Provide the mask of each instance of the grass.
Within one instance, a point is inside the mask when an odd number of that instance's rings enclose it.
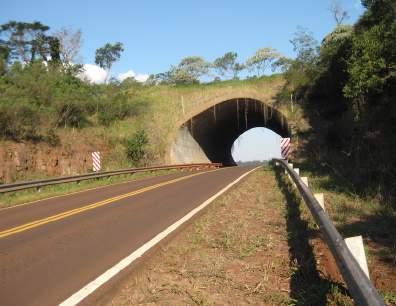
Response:
[[[304,165],[296,166],[300,168],[301,176],[308,176],[310,188],[314,192],[321,192],[325,194],[325,200],[326,210],[332,220],[343,237],[349,237],[362,235],[364,241],[370,276],[376,288],[380,291],[386,302],[390,305],[396,304],[396,230],[395,226],[396,220],[396,211],[393,204],[381,202],[379,198],[362,196],[353,192],[353,189],[348,186],[342,181],[333,176],[324,174],[317,171],[310,171],[304,170]]]
[[[149,177],[158,176],[172,173],[177,170],[160,170],[153,172],[145,172],[132,174],[112,176],[107,178],[102,178],[82,181],[78,183],[68,183],[56,185],[52,185],[43,187],[38,192],[35,188],[2,194],[0,194],[0,209],[13,206],[20,204],[32,202],[52,197],[78,192],[109,185],[132,181]]]

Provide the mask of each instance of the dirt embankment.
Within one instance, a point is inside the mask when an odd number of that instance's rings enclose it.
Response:
[[[54,147],[43,143],[38,144],[26,143],[17,143],[9,141],[2,141],[0,144],[0,183],[9,183],[18,180],[32,179],[41,177],[69,175],[87,172],[92,168],[92,163],[91,152],[95,150],[93,146],[80,143],[73,145],[62,145]]]

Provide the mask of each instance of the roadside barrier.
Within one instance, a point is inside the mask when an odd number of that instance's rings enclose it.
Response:
[[[364,271],[353,254],[351,252],[347,244],[333,224],[318,199],[323,202],[323,195],[314,196],[308,186],[308,179],[302,180],[299,175],[299,170],[295,171],[287,161],[282,159],[274,159],[275,163],[283,167],[294,185],[297,188],[324,236],[324,239],[332,254],[354,301],[358,305],[374,306],[379,305],[384,306],[385,304],[368,276],[368,271]]]
[[[46,179],[20,182],[8,184],[0,184],[0,194],[33,188],[36,188],[39,192],[41,187],[52,185],[67,183],[76,182],[87,180],[126,174],[131,174],[145,172],[152,172],[162,170],[182,170],[186,169],[191,170],[198,170],[203,169],[218,168],[222,167],[222,163],[198,163],[194,164],[186,164],[170,165],[149,167],[139,168],[133,168],[123,169],[111,171],[90,173],[78,175],[70,176],[66,176]]]

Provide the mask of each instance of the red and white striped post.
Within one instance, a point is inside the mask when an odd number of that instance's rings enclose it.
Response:
[[[290,138],[281,138],[280,141],[280,145],[282,158],[288,160],[291,150],[291,143]]]
[[[92,152],[92,156],[93,170],[95,172],[97,172],[101,170],[101,165],[100,152]]]

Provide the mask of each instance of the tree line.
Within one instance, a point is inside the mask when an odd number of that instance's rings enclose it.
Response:
[[[75,75],[82,72],[82,65],[77,64],[78,54],[82,41],[82,34],[80,30],[68,29],[64,28],[49,34],[50,27],[37,21],[31,23],[11,21],[0,26],[0,73],[5,73],[6,67],[16,62],[30,64],[36,61],[44,62],[62,69]],[[241,72],[246,71],[257,77],[262,76],[270,67],[273,72],[283,68],[289,61],[276,50],[270,47],[266,47],[258,50],[244,62],[239,62],[237,52],[226,52],[223,56],[216,58],[212,63],[199,56],[191,56],[183,58],[177,66],[171,66],[170,71],[151,75],[147,81],[147,85],[164,84],[184,84],[199,83],[203,77],[217,81],[228,79],[238,79]],[[117,42],[113,44],[107,43],[95,51],[95,63],[106,71],[108,82],[112,65],[119,60],[124,49],[122,42]]]
[[[265,47],[258,50],[244,62],[239,62],[237,52],[227,52],[222,56],[217,58],[212,62],[207,61],[199,56],[191,56],[183,58],[177,66],[171,66],[170,70],[163,73],[155,74],[151,75],[147,81],[148,84],[190,84],[199,83],[203,77],[216,81],[231,79],[237,80],[242,71],[246,71],[251,74],[247,77],[261,77],[270,67],[273,72],[285,67],[283,66],[289,61],[276,50],[270,47]]]
[[[337,25],[333,31],[324,37],[319,44],[308,31],[300,30],[292,41],[297,52],[297,57],[290,64],[284,75],[287,81],[285,97],[293,95],[306,111],[314,131],[314,137],[310,138],[311,147],[307,152],[313,160],[328,167],[327,171],[331,171],[344,178],[346,182],[352,182],[354,191],[359,191],[369,194],[374,194],[388,200],[396,195],[396,145],[395,123],[396,119],[396,2],[392,0],[361,0],[366,10],[355,25],[344,25],[345,14],[339,8],[333,11]]]
[[[82,43],[82,35],[81,30],[77,30],[65,28],[49,34],[50,27],[37,21],[31,22],[24,22],[10,21],[7,23],[0,25],[0,73],[4,74],[8,66],[18,62],[27,65],[31,64],[38,61],[51,65],[70,73],[75,74],[82,72],[82,65],[78,63],[78,53]],[[117,42],[113,44],[107,43],[102,47],[97,49],[95,53],[95,63],[105,70],[108,75],[113,64],[120,58],[121,54],[124,50],[122,43]]]

